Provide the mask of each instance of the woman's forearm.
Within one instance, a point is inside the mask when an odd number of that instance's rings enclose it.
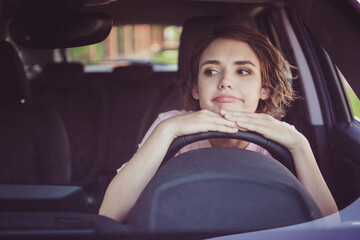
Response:
[[[141,193],[156,172],[162,161],[167,151],[167,150],[173,139],[171,135],[167,132],[165,128],[160,125],[154,129],[154,130],[145,143],[113,179],[107,189],[101,206],[98,214],[112,218],[120,222],[124,222]]]
[[[299,147],[291,151],[294,161],[298,179],[303,185],[313,198],[323,215],[325,216],[329,215],[338,211],[338,209],[334,199],[323,177],[317,164],[309,143],[305,137],[301,136],[299,139]]]

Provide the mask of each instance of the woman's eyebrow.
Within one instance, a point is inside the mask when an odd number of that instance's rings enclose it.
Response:
[[[249,64],[255,67],[256,67],[255,64],[250,61],[246,60],[244,61],[234,61],[236,62],[233,64],[237,65],[245,65]]]
[[[235,61],[234,64],[237,65],[246,65],[248,64],[253,66],[256,67],[256,65],[252,62],[248,60],[239,61],[241,60],[237,61]],[[203,65],[210,64],[219,65],[220,63],[220,61],[216,60],[208,60],[204,62],[203,62],[200,67],[205,66]]]
[[[220,63],[220,61],[216,60],[208,60],[204,62],[203,62],[200,67],[205,66],[203,65],[210,64],[219,65]]]

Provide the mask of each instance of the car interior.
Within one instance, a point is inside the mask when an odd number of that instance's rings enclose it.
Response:
[[[178,0],[169,1],[155,0],[55,0],[0,0],[0,238],[9,239],[16,237],[20,239],[41,238],[176,239],[197,239],[277,228],[316,220],[323,217],[315,203],[297,179],[291,157],[286,149],[258,135],[250,133],[238,136],[263,146],[271,152],[275,159],[241,149],[201,149],[174,157],[175,153],[185,145],[198,140],[227,136],[214,133],[191,136],[174,142],[163,165],[143,193],[130,214],[126,225],[97,214],[106,189],[119,168],[131,158],[148,129],[160,113],[182,108],[178,81],[187,72],[184,66],[191,53],[195,41],[218,26],[229,24],[244,25],[265,34],[295,68],[291,73],[291,83],[298,96],[283,120],[293,125],[308,138],[322,173],[341,211],[356,201],[360,194],[359,182],[360,178],[360,124],[353,115],[340,77],[342,73],[355,92],[360,97],[359,65],[360,39],[360,4],[356,1],[327,1],[265,0],[214,1]],[[114,27],[128,24],[154,24],[181,28],[176,69],[158,70],[153,62],[123,59],[119,63],[90,71],[86,63],[72,60],[69,56],[70,49],[104,41]]]

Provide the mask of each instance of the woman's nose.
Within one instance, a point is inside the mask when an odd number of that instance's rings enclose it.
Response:
[[[229,88],[232,89],[233,87],[233,82],[229,76],[228,75],[224,75],[220,81],[218,87],[220,89],[225,89]]]

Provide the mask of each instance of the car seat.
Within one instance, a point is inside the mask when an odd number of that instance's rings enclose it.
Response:
[[[71,173],[71,166],[70,151],[67,134],[62,121],[56,112],[51,109],[40,106],[34,105],[29,102],[30,96],[29,87],[23,65],[14,47],[8,42],[4,41],[0,41],[0,135],[2,136],[0,146],[0,183],[13,184],[17,183],[32,184],[69,184]]]

